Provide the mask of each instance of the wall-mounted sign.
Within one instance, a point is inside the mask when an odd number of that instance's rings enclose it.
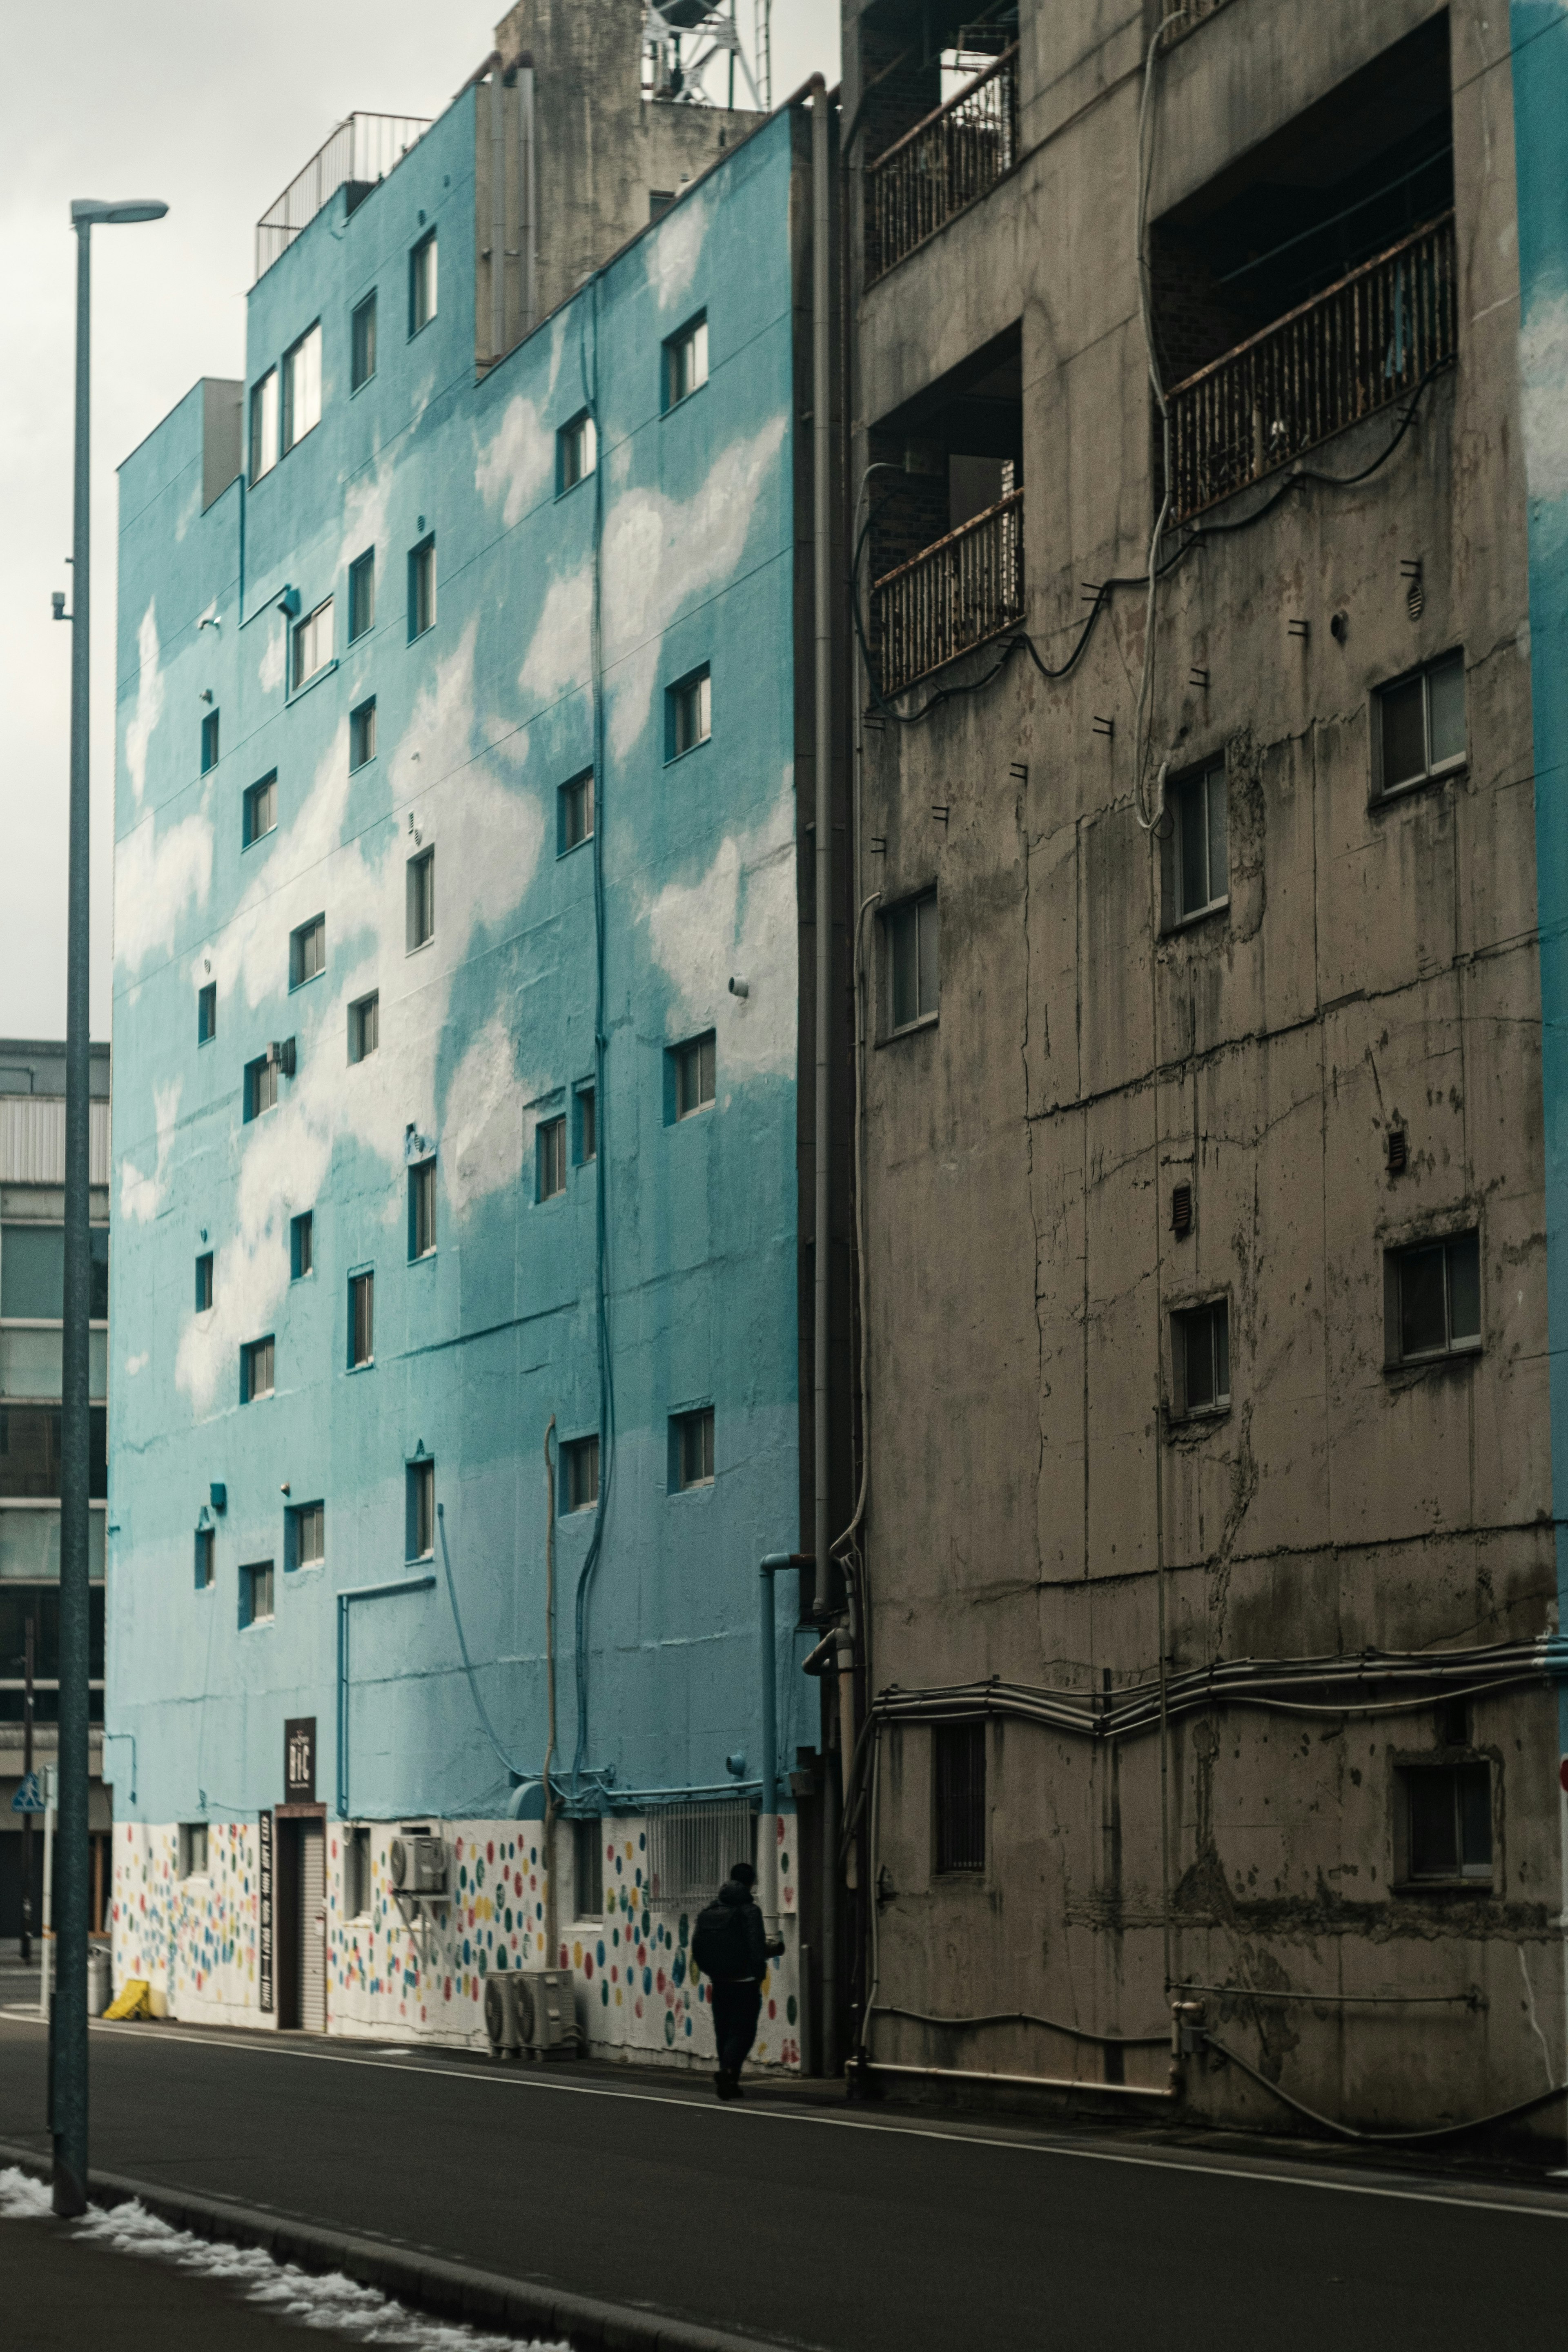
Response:
[[[288,1719],[285,1726],[285,1800],[289,1803],[315,1802],[316,1739],[316,1717]]]
[[[259,1814],[258,1930],[258,1976],[259,2009],[264,2013],[271,2013],[274,2004],[273,1986],[274,1913],[273,1843],[274,1816],[269,1810]]]

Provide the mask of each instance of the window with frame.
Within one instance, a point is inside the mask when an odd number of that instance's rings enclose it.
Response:
[[[710,668],[706,666],[667,689],[667,760],[677,759],[711,739],[711,687]]]
[[[936,1725],[932,1728],[933,1801],[935,1869],[940,1873],[984,1871],[986,1856],[986,1724],[983,1721]]]
[[[934,1018],[938,1014],[940,988],[938,903],[936,891],[931,891],[893,908],[885,919],[889,952],[890,1030],[893,1034]]]
[[[1167,804],[1171,819],[1167,873],[1169,920],[1181,924],[1226,905],[1229,897],[1227,782],[1223,761],[1177,782],[1169,792]]]
[[[603,1916],[603,1881],[604,1839],[602,1824],[597,1818],[575,1821],[572,1825],[573,1845],[573,1895],[574,1918],[581,1921],[597,1920]]]
[[[433,846],[408,861],[406,888],[407,947],[410,953],[429,941],[434,936],[435,918],[434,866],[435,851]]]
[[[564,1192],[566,1182],[566,1123],[563,1115],[539,1122],[537,1129],[538,1175],[537,1198],[542,1203]]]
[[[377,296],[374,290],[353,310],[351,320],[351,392],[356,392],[376,373]]]
[[[195,1310],[198,1315],[210,1311],[214,1305],[214,1253],[209,1250],[197,1255],[195,1267]]]
[[[425,1257],[435,1252],[437,1246],[437,1161],[433,1156],[410,1168],[408,1175],[409,1217],[408,1246],[411,1261]]]
[[[247,1122],[276,1108],[278,1099],[278,1064],[267,1055],[261,1055],[246,1066],[244,1118]]]
[[[574,1097],[576,1118],[576,1160],[579,1165],[592,1164],[596,1158],[596,1100],[595,1086],[589,1085],[577,1088]]]
[[[412,1460],[406,1466],[407,1525],[407,1559],[419,1559],[433,1556],[436,1527],[435,1463],[430,1458]]]
[[[352,1064],[358,1064],[378,1050],[379,1037],[379,992],[373,992],[350,1005],[348,1016],[349,1033],[349,1059]]]
[[[271,1560],[244,1565],[239,1572],[240,1622],[242,1628],[271,1622],[274,1616],[274,1565]]]
[[[1172,1345],[1176,1413],[1180,1416],[1197,1416],[1227,1409],[1231,1396],[1228,1339],[1228,1300],[1220,1298],[1173,1313],[1171,1319]]]
[[[712,1486],[715,1478],[714,1461],[714,1409],[710,1407],[675,1416],[672,1424],[675,1484],[678,1492]]]
[[[350,716],[350,771],[356,771],[373,760],[376,751],[376,699],[374,696],[353,709]]]
[[[208,1824],[203,1822],[180,1824],[178,1839],[178,1874],[183,1879],[206,1876],[208,1873]]]
[[[593,474],[596,462],[596,428],[592,415],[584,409],[561,428],[557,436],[558,467],[558,494],[563,494]]]
[[[282,449],[287,454],[319,423],[321,412],[321,330],[318,321],[286,352],[282,367]]]
[[[599,1496],[600,1444],[595,1434],[567,1443],[562,1449],[562,1507],[567,1515],[588,1510],[596,1507]]]
[[[291,643],[291,690],[297,690],[321,673],[332,660],[332,597],[328,597],[307,615],[293,625]]]
[[[664,343],[664,404],[668,411],[706,383],[709,373],[709,346],[708,325],[705,312],[689,320]]]
[[[268,370],[252,388],[250,395],[249,480],[254,485],[275,467],[279,457],[279,375],[275,368]]]
[[[1479,1351],[1482,1343],[1479,1230],[1406,1246],[1385,1255],[1385,1276],[1391,1360],[1404,1364]]]
[[[680,1121],[713,1105],[716,1097],[716,1036],[711,1031],[672,1050],[675,1119]]]
[[[345,1920],[353,1920],[367,1916],[371,1910],[373,1885],[370,1828],[357,1824],[347,1829],[343,1838],[344,1879],[343,1907]]]
[[[325,915],[319,915],[290,933],[289,956],[289,986],[296,989],[323,973],[325,963]]]
[[[1486,1760],[1403,1766],[1398,1770],[1403,1813],[1405,1877],[1408,1883],[1490,1882],[1493,1871],[1493,1828],[1490,1766]]]
[[[352,1276],[349,1282],[349,1306],[350,1368],[353,1369],[369,1367],[374,1361],[374,1271],[363,1271]]]
[[[1455,650],[1413,674],[1379,689],[1375,697],[1376,793],[1387,797],[1459,767],[1466,759],[1465,675],[1463,652]]]
[[[195,1589],[198,1591],[209,1591],[216,1581],[215,1531],[211,1527],[198,1528],[195,1533]]]
[[[201,772],[205,775],[218,764],[220,736],[220,712],[215,708],[205,715],[201,723]]]
[[[290,1279],[295,1280],[304,1279],[313,1272],[313,1213],[306,1212],[292,1217],[290,1223]]]
[[[293,1507],[289,1513],[289,1550],[287,1564],[294,1570],[321,1566],[324,1561],[324,1502],[315,1501]]]
[[[350,565],[348,578],[348,641],[352,646],[374,627],[375,613],[375,559],[374,549],[365,551]]]
[[[210,1044],[216,1037],[217,1029],[216,1017],[216,982],[209,982],[203,985],[198,992],[198,1045]]]
[[[272,1334],[246,1344],[241,1352],[242,1402],[248,1403],[270,1397],[274,1393],[275,1342]]]
[[[408,560],[408,635],[411,642],[428,631],[434,625],[437,615],[436,539],[431,535],[411,551]]]
[[[249,787],[244,794],[242,833],[243,846],[247,848],[275,830],[277,823],[277,775],[275,771]]]
[[[409,268],[409,331],[411,336],[417,333],[437,315],[438,285],[437,230],[432,226],[411,249]]]
[[[0,1497],[7,1501],[58,1500],[61,1496],[63,1417],[61,1405],[0,1403]],[[89,1408],[89,1498],[101,1501],[107,1495],[107,1407],[94,1404]],[[0,1583],[0,1599],[7,1588]]]
[[[592,838],[595,820],[594,778],[591,769],[560,787],[558,798],[558,855],[564,855]]]
[[[6,1222],[0,1235],[0,1318],[38,1321],[60,1321],[64,1316],[64,1236],[63,1226]],[[109,1237],[107,1226],[90,1227],[89,1320],[101,1321],[107,1318]]]

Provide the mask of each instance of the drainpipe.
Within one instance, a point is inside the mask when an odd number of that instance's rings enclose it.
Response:
[[[518,63],[517,82],[520,102],[520,149],[519,155],[521,337],[531,334],[538,320],[537,259],[537,198],[534,64],[527,55]]]
[[[546,1648],[548,1737],[542,1778],[544,1802],[542,1843],[545,1876],[546,1930],[545,1948],[547,1967],[555,1967],[558,1943],[555,1835],[557,1808],[552,1776],[557,1738],[554,1621],[554,1523],[556,1508],[556,1486],[550,1443],[556,1427],[556,1416],[552,1412],[543,1439],[546,1498]]]
[[[826,1579],[829,1556],[828,1410],[830,1227],[830,1016],[832,990],[831,642],[830,503],[831,468],[829,283],[828,121],[826,86],[820,74],[812,79],[813,278],[813,441],[816,815],[815,819],[816,1040],[814,1269],[814,1553]]]
[[[776,1626],[773,1578],[779,1573],[805,1565],[801,1555],[779,1552],[765,1556],[760,1563],[760,1652],[763,1754],[759,1832],[759,1902],[770,1937],[778,1934],[777,1843],[778,1780],[776,1686]]]
[[[434,1572],[340,1591],[337,1597],[337,1811],[340,1819],[349,1818],[348,1686],[349,1650],[349,1608],[354,1602],[432,1589],[437,1581]]]

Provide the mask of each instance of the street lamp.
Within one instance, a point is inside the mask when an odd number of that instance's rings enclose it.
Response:
[[[67,1054],[58,1693],[58,1905],[57,1914],[55,2000],[51,2002],[50,2117],[53,2138],[53,2208],[58,2216],[73,2217],[86,2210],[88,2177],[87,1945],[89,1904],[89,1327],[90,1307],[89,1024],[89,787],[90,235],[93,226],[158,220],[168,209],[161,201],[73,200],[69,216],[78,237],[67,1001]]]

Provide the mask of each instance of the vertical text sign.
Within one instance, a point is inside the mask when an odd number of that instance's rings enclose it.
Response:
[[[258,2000],[260,2011],[269,2014],[273,2009],[273,1950],[274,1908],[273,1845],[274,1816],[270,1811],[263,1811],[259,1816],[258,1927]]]

